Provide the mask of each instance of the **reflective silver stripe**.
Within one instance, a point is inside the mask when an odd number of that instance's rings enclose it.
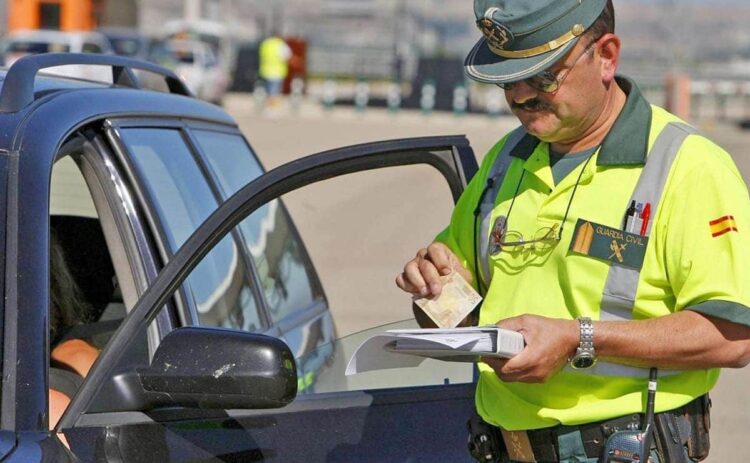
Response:
[[[491,268],[489,260],[489,236],[491,225],[491,217],[495,204],[496,199],[508,168],[512,160],[510,153],[526,134],[522,127],[518,127],[514,131],[510,133],[502,149],[495,159],[487,178],[493,180],[493,185],[486,192],[480,204],[480,210],[481,224],[477,232],[478,233],[477,240],[479,251],[478,261],[480,262],[481,269],[477,269],[480,277],[484,283],[484,288],[489,288],[491,277]]]
[[[682,123],[670,123],[661,131],[653,145],[628,205],[634,200],[638,202],[651,204],[651,217],[655,218],[669,172],[682,144],[687,136],[697,132],[694,128]],[[632,320],[634,304],[641,270],[611,265],[605,285],[600,310],[600,320],[620,321]],[[601,376],[642,377],[648,377],[649,369],[601,361],[592,368],[585,370],[572,370],[569,365],[566,370]],[[660,370],[660,376],[678,375],[682,370]],[[651,228],[649,224],[645,236],[650,235]]]
[[[638,202],[651,204],[651,217],[655,219],[665,184],[674,160],[683,142],[687,136],[697,132],[692,127],[681,123],[670,123],[661,131],[653,145],[630,200],[627,204],[634,200]],[[638,285],[640,270],[612,265],[609,270],[600,308],[600,320],[631,320],[634,302]],[[646,236],[650,235],[651,225],[646,230]]]
[[[631,377],[640,378],[645,376],[648,377],[649,369],[633,366],[629,366],[600,360],[593,366],[586,369],[573,369],[569,363],[565,366],[564,371],[597,376],[618,377]],[[682,370],[660,369],[659,370],[659,376],[668,376],[682,373]]]

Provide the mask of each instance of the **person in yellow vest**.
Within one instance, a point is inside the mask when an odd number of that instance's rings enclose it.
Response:
[[[448,227],[406,264],[395,280],[401,289],[415,296],[430,297],[441,294],[441,277],[457,271],[485,296],[477,318],[465,323],[492,324],[523,333],[525,349],[512,359],[483,358],[479,368],[475,407],[490,429],[481,441],[494,443],[481,454],[482,461],[541,461],[578,462],[647,460],[649,456],[617,447],[617,431],[638,430],[652,462],[699,461],[708,455],[708,391],[716,384],[721,367],[738,368],[750,363],[750,235],[750,204],[748,190],[729,154],[669,112],[648,103],[632,80],[616,74],[621,54],[621,40],[615,33],[612,0],[474,0],[476,23],[483,36],[465,59],[466,73],[475,80],[503,88],[508,104],[522,125],[494,145],[455,207]],[[654,432],[642,430],[650,374],[657,367]],[[430,319],[415,305],[415,317],[422,326],[430,326]]]
[[[283,83],[287,76],[289,71],[289,61],[292,56],[292,52],[290,48],[284,40],[276,35],[272,35],[262,41],[259,48],[259,76],[265,84],[269,103],[272,105],[276,103],[281,92]]]

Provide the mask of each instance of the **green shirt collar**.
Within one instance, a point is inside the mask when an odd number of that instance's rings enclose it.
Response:
[[[647,153],[652,114],[650,104],[645,99],[634,82],[627,78],[618,76],[617,82],[627,96],[626,102],[616,121],[604,140],[600,151],[597,157],[597,165],[641,165],[645,163]],[[533,152],[540,140],[530,134],[526,134],[510,153],[513,156],[526,160]]]

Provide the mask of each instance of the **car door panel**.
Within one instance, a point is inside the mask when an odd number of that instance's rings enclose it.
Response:
[[[128,422],[107,428],[84,425],[65,433],[74,448],[82,442],[96,443],[85,456],[84,461],[102,461],[104,455],[117,455],[124,461],[167,461],[176,462],[199,461],[338,462],[467,462],[465,420],[473,405],[473,383],[418,389],[361,391],[332,395],[305,396],[284,409],[268,411],[235,410],[207,413],[196,419],[196,414],[192,412],[133,416]],[[110,414],[108,420],[116,422],[118,418],[116,414]],[[103,421],[99,416],[92,424]]]
[[[131,312],[103,352],[59,424],[77,452],[91,454],[92,441],[81,436],[96,436],[93,442],[105,442],[109,433],[117,432],[117,440],[140,442],[132,436],[144,436],[138,453],[153,444],[153,452],[167,451],[169,461],[209,461],[213,458],[232,461],[468,461],[465,451],[465,423],[473,403],[473,384],[467,384],[328,393],[300,396],[291,405],[279,410],[253,411],[209,411],[190,409],[174,412],[169,419],[157,410],[145,414],[111,413],[87,414],[99,388],[108,381],[130,336],[144,328],[206,254],[248,214],[270,201],[294,189],[329,178],[359,171],[411,164],[430,164],[444,176],[455,200],[478,167],[465,137],[431,137],[368,144],[334,150],[293,161],[254,180],[223,203],[173,256]],[[134,416],[147,416],[149,421],[128,420]]]

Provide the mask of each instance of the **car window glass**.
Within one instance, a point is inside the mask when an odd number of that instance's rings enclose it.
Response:
[[[211,50],[211,49],[207,47],[206,49],[205,58],[205,64],[204,62],[205,67],[213,67],[217,65],[217,60],[214,54]]]
[[[88,42],[84,42],[83,46],[82,47],[82,52],[85,53],[102,53],[103,51],[101,46],[97,44]]]
[[[88,217],[97,217],[94,203],[84,179],[80,171],[73,160],[70,156],[66,156],[55,163],[52,174],[51,186],[50,211],[51,215],[66,215]]]
[[[113,241],[108,244],[105,238],[103,219],[99,216],[89,187],[80,169],[69,155],[57,161],[53,166],[50,192],[49,241],[50,268],[49,285],[50,302],[49,309],[50,344],[50,388],[69,397],[75,394],[77,383],[68,381],[66,377],[82,377],[112,336],[126,314],[126,302],[109,245],[119,246]],[[146,331],[137,334],[125,357],[125,363],[145,365],[148,361],[148,343]],[[51,399],[59,401],[61,396],[52,394]],[[60,417],[51,413],[50,417],[53,421]],[[63,410],[52,403],[56,412]],[[100,202],[99,207],[108,207]]]
[[[69,45],[60,43],[53,43],[41,41],[17,41],[15,40],[10,42],[7,48],[7,52],[14,53],[35,54],[53,52],[69,52],[70,49]]]
[[[395,276],[416,251],[433,240],[449,220],[454,201],[445,180],[434,168],[421,164],[378,169],[335,177],[297,189],[282,197],[307,248],[326,293],[338,341],[333,343],[322,341],[326,337],[313,331],[287,334],[287,341],[297,355],[297,365],[304,382],[302,392],[317,393],[338,391],[469,382],[472,377],[472,365],[465,363],[425,362],[416,368],[380,370],[351,376],[343,374],[354,350],[366,337],[354,334],[370,329],[369,336],[387,328],[372,328],[412,318],[412,298],[397,288],[394,282]],[[316,345],[312,333],[320,340]]]
[[[175,252],[218,205],[180,132],[176,130],[138,128],[140,129],[122,129],[122,137],[132,154],[133,161],[145,183],[151,199],[159,217],[171,252]],[[227,236],[207,255],[187,280],[186,291],[193,297],[200,322],[214,326],[237,327],[252,331],[258,330],[261,325],[257,306],[239,250],[231,236]]]
[[[282,203],[277,199],[258,209],[240,224],[246,247],[253,259],[261,284],[272,322],[276,323],[290,315],[311,307],[324,298],[316,283],[313,267]],[[194,134],[225,197],[229,197],[243,186],[261,174],[261,167],[241,136],[202,130],[194,130]]]
[[[111,42],[115,53],[120,55],[129,56],[136,56],[140,52],[143,47],[141,41],[137,39],[119,38],[110,38],[110,42]]]

